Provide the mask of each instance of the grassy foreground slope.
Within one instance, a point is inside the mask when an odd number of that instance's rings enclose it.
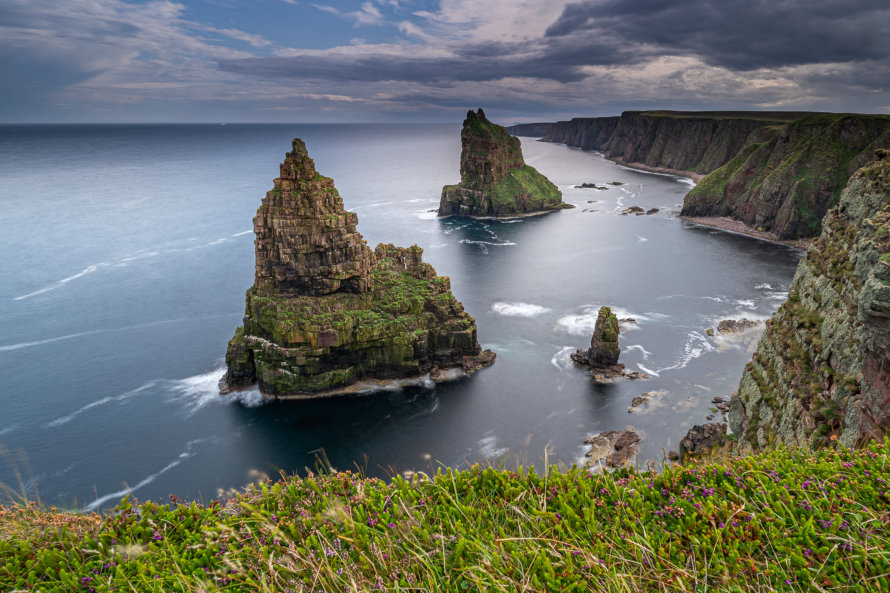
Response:
[[[134,505],[125,501],[107,516],[70,514],[20,505],[0,508],[0,591],[557,591],[889,591],[890,580],[890,439],[861,450],[829,449],[811,453],[783,450],[707,464],[667,468],[661,473],[639,473],[626,469],[607,476],[574,469],[541,475],[521,469],[516,472],[474,467],[466,471],[445,470],[430,479],[379,481],[344,472],[260,484],[225,502]]]

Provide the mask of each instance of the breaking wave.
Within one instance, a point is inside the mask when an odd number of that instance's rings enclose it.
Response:
[[[551,309],[543,306],[532,304],[519,302],[513,303],[497,302],[492,305],[493,311],[501,315],[507,316],[532,318],[551,311]]]

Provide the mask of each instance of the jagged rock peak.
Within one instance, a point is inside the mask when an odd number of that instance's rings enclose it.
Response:
[[[537,171],[524,163],[519,139],[509,134],[505,128],[491,122],[487,118],[481,108],[476,111],[468,111],[461,130],[460,184],[443,187],[438,216],[503,217],[545,213],[572,206],[563,203],[558,188]]]
[[[617,317],[608,306],[602,306],[599,311],[593,335],[591,339],[591,346],[588,352],[588,359],[591,366],[598,367],[603,367],[617,364],[620,353],[620,348],[618,344],[618,336],[620,331]]]
[[[344,210],[342,199],[334,186],[333,180],[318,173],[302,139],[294,139],[291,151],[280,166],[280,176],[274,180],[274,188],[266,194],[254,220],[256,263],[256,287],[260,294],[294,294],[315,296],[339,292],[365,292],[371,289],[371,271],[375,262],[374,255],[356,229],[358,215]]]

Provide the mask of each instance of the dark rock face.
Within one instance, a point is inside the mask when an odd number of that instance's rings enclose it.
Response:
[[[511,126],[507,126],[506,129],[509,133],[515,136],[534,137],[540,138],[546,136],[550,129],[551,123],[547,122],[545,123],[534,123],[518,124]]]
[[[422,250],[416,246],[404,248],[381,244],[372,252],[356,229],[357,215],[346,211],[332,180],[317,173],[302,141],[296,139],[281,168],[281,174],[265,197],[254,220],[256,263],[255,284],[247,292],[244,322],[229,344],[226,357],[228,369],[220,384],[222,391],[246,388],[257,381],[264,395],[282,397],[310,397],[342,392],[357,381],[413,377],[427,373],[434,379],[450,368],[468,373],[494,362],[494,352],[482,352],[476,337],[475,321],[451,295],[449,278],[438,277],[432,267],[422,261]]]
[[[627,430],[619,431],[609,430],[589,437],[583,442],[591,446],[585,454],[588,459],[584,465],[591,467],[601,464],[615,468],[622,467],[633,460],[639,450],[640,436],[629,426]]]
[[[838,202],[840,193],[852,173],[872,159],[875,148],[890,144],[890,116],[777,112],[708,112],[628,111],[617,117],[581,118],[552,124],[544,140],[600,151],[616,162],[681,174],[705,176],[686,197],[681,214],[685,216],[733,217],[756,229],[772,233],[782,240],[817,236],[824,214]]]
[[[686,196],[681,214],[687,216],[730,216],[754,228],[769,231],[783,239],[816,236],[820,230],[820,224],[826,212],[837,204],[842,190],[853,173],[872,159],[876,147],[890,143],[890,116],[845,115],[841,114],[813,114],[779,128],[769,138],[750,143],[729,162],[703,179]]]
[[[721,424],[708,423],[703,425],[695,425],[679,443],[679,455],[682,460],[689,456],[700,456],[707,455],[713,448],[722,447],[725,442],[726,430],[726,424]]]
[[[461,182],[457,185],[451,185],[443,187],[438,216],[497,217],[508,217],[546,213],[572,206],[562,202],[562,197],[558,188],[533,168],[524,163],[519,140],[512,136],[502,127],[488,121],[481,108],[477,112],[469,111],[463,125],[461,135],[462,149],[460,161]]]
[[[730,403],[729,426],[747,449],[759,450],[780,443],[796,446],[817,446],[835,438],[846,446],[857,446],[870,439],[890,434],[890,159],[881,159],[855,173],[843,192],[839,204],[826,214],[821,235],[814,241],[799,264],[786,300],[766,325],[766,329]]]
[[[619,326],[617,317],[609,307],[603,306],[599,311],[587,358],[591,366],[605,367],[617,364],[620,353],[620,348],[618,344]]]

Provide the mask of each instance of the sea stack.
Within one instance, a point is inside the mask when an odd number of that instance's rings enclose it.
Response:
[[[332,179],[318,174],[303,142],[295,138],[271,190],[265,195],[254,219],[256,266],[254,285],[247,291],[244,322],[228,345],[226,360],[228,370],[219,383],[222,392],[246,388],[257,382],[264,396],[282,398],[309,398],[373,388],[373,383],[428,376],[434,380],[470,373],[494,362],[494,352],[482,350],[477,340],[475,321],[451,293],[449,278],[437,276],[433,267],[422,261],[422,248],[379,244],[373,252],[357,230],[357,214],[345,211]]]
[[[618,338],[620,330],[619,321],[617,317],[608,306],[604,306],[599,309],[589,350],[578,350],[570,356],[572,360],[578,366],[591,368],[593,381],[599,383],[609,383],[622,378],[635,379],[647,379],[649,375],[635,371],[626,372],[623,364],[618,363],[620,352]]]
[[[536,170],[524,163],[519,139],[509,134],[505,128],[488,121],[481,107],[477,112],[468,111],[461,133],[462,151],[460,161],[461,183],[443,187],[438,215],[442,217],[455,216],[482,218],[501,217],[506,218],[544,214],[573,206],[563,202],[561,193],[556,186]]]

